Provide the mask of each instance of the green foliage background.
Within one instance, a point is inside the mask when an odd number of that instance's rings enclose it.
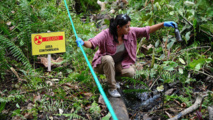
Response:
[[[20,91],[33,91],[47,86],[42,77],[52,78],[59,77],[58,73],[63,72],[59,84],[68,83],[78,83],[78,85],[83,86],[79,91],[69,91],[72,93],[80,93],[83,91],[89,91],[94,94],[89,100],[85,100],[81,97],[77,98],[73,101],[63,103],[69,106],[65,109],[69,109],[71,103],[78,112],[80,104],[95,103],[99,93],[79,48],[76,46],[75,39],[63,0],[56,5],[57,0],[4,0],[0,2],[0,66],[1,82],[8,80],[7,76],[11,74],[10,67],[14,67],[20,76],[28,82],[22,87],[12,88],[17,91],[4,91],[9,94],[2,97],[1,102],[2,109],[5,107],[5,103],[12,102],[12,104],[20,103],[25,100],[16,94]],[[116,10],[114,14],[109,13],[112,6],[108,5],[105,12],[101,12],[96,0],[67,0],[68,5],[73,19],[78,36],[84,40],[88,40],[98,34],[101,30],[96,28],[98,20],[91,21],[91,16],[101,14],[108,14],[112,17],[118,14],[126,13],[132,18],[131,26],[140,27],[149,26],[166,21],[174,21],[177,23],[182,36],[183,42],[179,43],[176,42],[173,28],[164,28],[151,35],[150,41],[146,41],[138,39],[138,50],[140,47],[141,43],[145,45],[151,44],[155,46],[145,54],[140,51],[136,54],[138,58],[145,58],[145,56],[151,56],[152,65],[144,67],[144,69],[136,72],[135,80],[153,80],[160,76],[160,80],[159,84],[169,83],[179,81],[185,86],[187,86],[196,81],[205,84],[199,80],[212,74],[213,73],[212,62],[213,55],[211,51],[213,46],[213,3],[209,0],[191,0],[187,1],[181,0],[155,0],[152,7],[150,0],[145,7],[146,0],[128,0],[129,4],[125,8]],[[48,31],[64,31],[66,35],[66,53],[55,55],[63,57],[62,67],[56,68],[49,74],[45,73],[46,69],[41,67],[35,68],[35,61],[37,56],[31,56],[31,33],[42,33]],[[184,87],[183,90],[187,92],[186,100],[188,106],[192,104],[189,98],[192,91],[191,88]],[[64,89],[56,89],[62,99],[66,101],[66,95]],[[89,59],[91,62],[95,51],[89,49],[85,49]],[[183,98],[183,96],[170,96],[167,100],[175,98]],[[69,116],[80,118],[75,111]],[[197,73],[203,74],[200,79],[196,78]],[[12,95],[17,99],[8,99],[9,95]],[[106,20],[104,24],[108,25],[110,21]],[[144,60],[138,59],[138,64]],[[36,106],[39,108],[46,103]],[[19,109],[17,114],[22,114]],[[12,74],[14,80],[17,77]],[[97,117],[98,112],[93,116]],[[25,99],[31,98],[26,96]],[[192,74],[190,78],[188,74]],[[208,105],[210,101],[205,104]],[[36,116],[36,110],[34,110]]]

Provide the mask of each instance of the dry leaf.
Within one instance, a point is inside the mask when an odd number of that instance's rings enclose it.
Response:
[[[80,88],[75,84],[73,85],[70,83],[65,83],[60,86],[66,86],[70,88],[71,89],[75,89],[76,90]]]
[[[25,113],[24,116],[26,119],[33,119],[33,114],[31,113]]]
[[[59,108],[59,114],[63,114],[63,110]]]
[[[49,116],[49,118],[50,120],[54,120],[52,116]]]
[[[142,70],[143,68],[143,64],[139,63],[136,63],[136,70]]]
[[[89,106],[88,104],[85,108],[85,110],[89,110],[91,107],[90,103]]]
[[[63,60],[64,59],[60,57],[55,60],[53,60],[53,62],[58,63],[62,62]]]
[[[164,91],[164,86],[162,85],[157,87],[157,91],[161,92]]]
[[[53,86],[54,85],[53,82],[49,81],[45,81],[46,84],[50,86]]]
[[[27,106],[27,109],[30,110],[33,108],[33,104],[31,103],[30,102]]]
[[[175,114],[177,114],[179,111],[173,108],[171,108],[167,109]]]
[[[48,67],[48,62],[47,58],[43,57],[37,57],[37,59],[40,59],[42,64],[46,67]]]
[[[16,27],[14,26],[13,26],[8,29],[12,30]]]
[[[181,103],[181,107],[184,108],[187,106],[186,103]]]
[[[86,98],[87,99],[88,99],[94,94],[90,93],[83,93],[83,94]]]
[[[41,98],[40,93],[39,95],[35,95],[33,98],[33,102],[34,104],[37,100],[38,101],[40,102],[41,100]]]
[[[70,112],[71,113],[75,112],[74,111],[74,108],[72,108]]]
[[[59,79],[51,79],[52,82],[59,82]]]
[[[101,8],[101,11],[104,11],[105,10],[105,6],[106,2],[102,2],[99,0],[97,2],[98,6],[99,4]]]
[[[49,92],[51,93],[48,95],[53,96],[56,94],[54,92]]]
[[[40,95],[41,94],[42,95],[46,93],[46,91],[41,91]]]
[[[10,21],[6,23],[9,27],[11,25],[11,21]]]
[[[143,120],[147,120],[151,118],[148,116],[150,115],[146,114],[143,116]]]
[[[98,101],[99,104],[105,105],[105,103],[103,99],[102,95],[100,95]]]
[[[10,69],[15,75],[18,79],[19,81],[20,78],[18,74],[14,68],[12,67],[10,67]]]
[[[12,119],[13,120],[22,120],[22,118],[21,117],[16,115],[17,116],[13,116]]]
[[[65,91],[69,91],[68,92],[67,94],[71,93],[70,92],[70,91],[67,90],[70,90],[71,88],[67,86],[63,86],[63,88]]]
[[[88,119],[88,120],[92,120],[92,117],[88,114],[86,114],[86,115]]]
[[[145,48],[143,49],[148,50],[146,46],[147,45],[142,45],[141,48]]]
[[[114,14],[115,12],[114,8],[113,10],[112,8],[110,11],[111,14]]]
[[[150,48],[154,48],[154,47],[151,43],[149,46],[147,46],[148,51]]]
[[[175,89],[173,88],[170,89],[165,92],[165,95],[171,95]]]
[[[2,112],[2,114],[8,114],[9,112],[9,111],[4,109]]]
[[[19,76],[16,70],[12,67],[10,67],[10,69],[15,75],[17,77],[19,82],[27,82],[27,81],[19,77]],[[16,88],[20,88],[18,87],[20,86],[16,87]]]
[[[63,61],[63,58],[59,57],[59,59],[58,57],[55,61],[52,57],[51,60],[51,66],[58,67],[62,66],[59,64],[57,64]],[[37,57],[37,59],[41,61],[39,62],[44,65],[46,67],[48,67],[48,59],[45,57]]]

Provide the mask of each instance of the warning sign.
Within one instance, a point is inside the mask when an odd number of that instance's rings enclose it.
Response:
[[[66,51],[65,46],[65,33],[63,32],[51,32],[49,33],[32,34],[31,34],[32,50],[32,55],[51,54],[49,53],[61,53]]]

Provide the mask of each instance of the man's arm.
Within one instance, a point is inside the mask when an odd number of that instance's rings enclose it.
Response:
[[[89,41],[84,41],[84,45],[83,46],[87,48],[92,48],[92,43]]]
[[[150,26],[150,33],[152,33],[159,29],[165,27],[163,26],[170,27],[177,28],[177,24],[175,22],[171,21],[167,21],[162,23],[161,23],[153,25],[154,26]]]
[[[150,26],[150,33],[152,33],[158,30],[159,29],[164,27],[164,23],[160,23],[158,24],[157,24]]]
[[[77,38],[76,42],[77,42],[78,47],[82,46],[82,45],[87,48],[92,48],[93,47],[91,42],[89,41],[84,41],[80,38]]]

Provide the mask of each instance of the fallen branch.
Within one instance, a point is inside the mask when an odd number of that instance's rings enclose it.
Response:
[[[211,51],[211,46],[208,50],[201,54],[204,55],[205,55],[210,49]]]
[[[213,37],[213,35],[211,35],[211,34],[207,32],[202,29],[200,29],[202,32],[212,37]]]
[[[202,102],[203,98],[207,96],[207,93],[205,92],[203,93],[197,94],[197,96],[196,100],[194,104],[188,108],[184,110],[172,118],[168,120],[177,120],[186,115],[189,113],[190,113],[198,108]]]
[[[165,112],[169,118],[172,118],[172,114],[171,116],[166,110]]]

